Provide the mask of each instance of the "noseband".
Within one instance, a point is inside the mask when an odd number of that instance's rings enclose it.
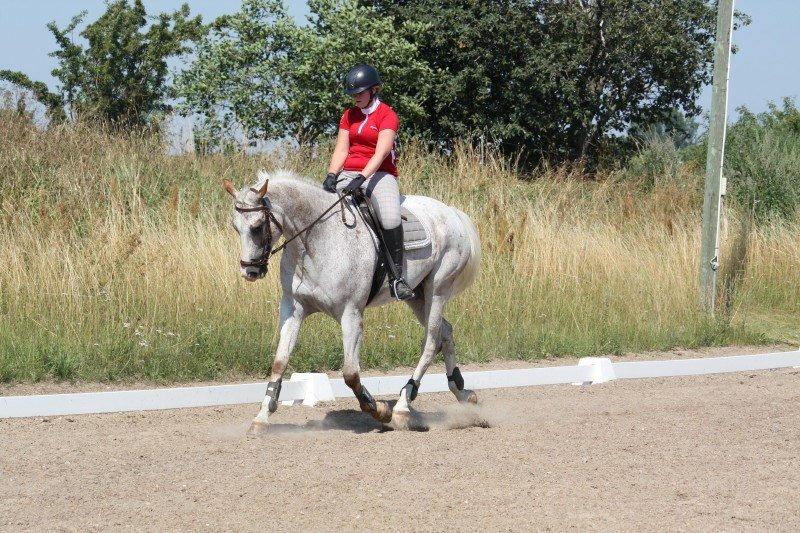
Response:
[[[260,199],[261,204],[254,207],[246,207],[235,204],[235,210],[240,213],[259,212],[266,212],[266,219],[265,223],[261,225],[262,233],[263,253],[261,259],[254,261],[248,261],[240,260],[241,267],[266,267],[272,250],[272,236],[271,225],[273,222],[282,233],[283,228],[271,211],[265,198]]]

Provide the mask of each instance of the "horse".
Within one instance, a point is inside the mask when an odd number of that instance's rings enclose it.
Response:
[[[266,275],[273,244],[283,235],[284,250],[280,260],[280,335],[264,400],[248,431],[255,435],[269,430],[269,415],[277,410],[282,378],[304,320],[313,313],[322,312],[340,322],[343,339],[343,379],[358,400],[361,409],[382,423],[399,428],[408,427],[411,403],[415,398],[422,378],[434,357],[441,352],[446,366],[448,387],[460,403],[477,403],[476,392],[464,388],[464,381],[457,365],[452,325],[443,316],[445,304],[472,284],[479,271],[481,250],[478,232],[469,217],[461,211],[432,198],[421,196],[401,196],[402,205],[419,217],[431,234],[429,246],[404,253],[406,280],[415,290],[415,298],[405,301],[425,330],[420,359],[411,378],[401,390],[396,404],[375,400],[360,380],[359,354],[363,335],[363,317],[366,308],[394,302],[387,284],[368,302],[378,252],[372,231],[347,197],[340,197],[289,171],[266,172],[260,171],[255,185],[237,190],[229,180],[223,179],[223,187],[234,199],[235,210],[232,221],[241,241],[240,274],[246,281],[254,282]]]

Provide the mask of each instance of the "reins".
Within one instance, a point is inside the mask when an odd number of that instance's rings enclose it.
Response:
[[[339,193],[339,197],[335,202],[313,221],[290,238],[285,240],[281,245],[270,252],[270,256],[278,252],[287,246],[291,242],[304,233],[308,231],[322,219],[338,204],[342,204],[346,196]],[[272,216],[271,212],[268,213]],[[344,219],[344,213],[343,216],[343,221]]]
[[[282,233],[284,228],[277,220],[264,199],[261,199],[262,204],[254,207],[245,207],[235,206],[236,211],[243,213],[248,212],[265,212],[267,216],[267,240],[266,247],[270,248],[263,258],[257,261],[239,261],[243,267],[252,266],[266,266],[269,258],[283,249],[290,243],[311,229],[333,209],[340,204],[345,205],[344,201],[347,196],[337,192],[339,197],[335,202],[324,211],[313,221],[290,238],[285,240],[279,247],[271,250],[271,231],[269,228],[270,223],[274,223]],[[344,209],[342,211],[342,219],[345,221]]]

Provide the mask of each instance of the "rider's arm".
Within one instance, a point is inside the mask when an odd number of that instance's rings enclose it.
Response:
[[[328,172],[333,173],[338,173],[341,171],[349,151],[349,130],[341,128],[338,131],[336,145],[332,154]]]
[[[375,152],[361,173],[366,177],[371,177],[374,172],[377,171],[381,164],[393,148],[394,142],[396,135],[396,131],[389,129],[384,129],[379,132]]]

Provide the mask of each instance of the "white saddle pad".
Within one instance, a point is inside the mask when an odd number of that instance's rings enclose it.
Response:
[[[409,250],[421,249],[431,244],[430,229],[411,211],[401,204],[401,214],[403,230],[404,244],[404,249]]]

